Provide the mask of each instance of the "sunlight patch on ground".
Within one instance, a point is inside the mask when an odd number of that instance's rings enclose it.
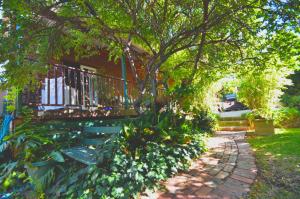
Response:
[[[247,139],[255,152],[257,165],[259,170],[258,180],[252,188],[249,198],[253,199],[264,198],[297,198],[300,194],[300,186],[299,188],[300,180],[300,151],[298,150],[300,147],[300,129],[276,129],[275,135],[269,136],[252,136]]]

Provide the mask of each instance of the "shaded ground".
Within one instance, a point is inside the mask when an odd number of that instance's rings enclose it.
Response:
[[[249,198],[254,199],[268,198],[283,199],[300,199],[300,128],[296,129],[276,129],[276,134],[272,136],[258,137],[249,137],[248,140],[256,154],[256,161],[258,168],[258,175],[257,180],[252,187]]]

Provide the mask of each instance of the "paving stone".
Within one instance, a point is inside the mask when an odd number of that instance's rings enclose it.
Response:
[[[225,165],[228,161],[228,159],[226,159],[222,158],[221,160],[220,158],[219,164],[221,164]]]
[[[246,157],[253,156],[252,153],[248,152],[240,152],[240,150],[238,155],[240,155],[238,156],[242,158],[243,156]]]
[[[242,163],[238,162],[237,164],[237,168],[246,169],[256,169],[256,167],[254,163]]]
[[[231,155],[228,160],[228,162],[233,163],[235,163],[237,159],[237,155]]]
[[[210,187],[204,186],[202,187],[198,190],[195,192],[195,196],[199,197],[203,197],[208,195],[208,193],[210,193],[213,189]]]
[[[243,169],[236,168],[235,170],[234,168],[233,174],[245,177],[252,179],[255,179],[257,174],[256,171],[247,170]]]
[[[216,188],[217,187],[217,183],[212,180],[210,181],[204,182],[204,186],[205,185],[211,188]]]
[[[242,164],[251,165],[255,165],[255,161],[254,161],[250,159],[246,159],[244,160],[240,160],[236,163],[238,164]]]
[[[176,176],[170,179],[168,179],[167,184],[174,185],[184,182],[185,182],[189,179],[187,177],[183,176]]]
[[[235,145],[233,145],[231,150],[233,154],[234,153],[238,153],[238,147]]]
[[[224,179],[213,178],[212,180],[218,187],[220,184],[224,184]]]
[[[175,193],[181,188],[178,186],[167,185],[166,188],[168,193],[176,194]]]
[[[198,182],[200,181],[196,182],[194,182],[193,181],[192,186],[200,187],[204,185],[204,182]]]
[[[245,142],[237,142],[237,145],[239,149],[250,149],[250,144]]]
[[[230,176],[231,178],[244,182],[248,184],[251,184],[255,181],[252,179],[248,178],[234,174]]]
[[[249,186],[250,188],[249,184],[235,179],[231,178],[231,176],[227,178],[224,184],[225,185],[231,187],[233,187],[243,189],[248,190]]]
[[[178,195],[183,194],[184,195],[192,193],[190,189],[187,187],[180,187],[176,192],[175,194]]]
[[[238,163],[241,164],[255,164],[255,161],[249,158],[244,158],[244,160],[239,160]]]
[[[191,169],[198,169],[203,167],[202,162],[197,161],[193,161],[195,162],[192,162],[190,167],[188,168]]]
[[[205,164],[209,165],[213,165],[214,166],[218,164],[219,159],[215,158],[208,157],[206,158],[202,158],[202,160]]]
[[[218,148],[214,148],[212,151],[215,153],[222,152],[223,154],[224,148],[222,147],[216,147]]]
[[[204,166],[203,171],[207,173],[213,169],[214,167],[215,169],[215,166],[209,165],[205,165],[205,168]]]
[[[215,157],[219,159],[222,158],[224,153],[222,152],[217,152],[215,155]]]
[[[238,158],[238,161],[245,161],[254,163],[255,162],[255,158],[251,156],[248,155],[247,157],[243,156],[238,156],[237,160]]]
[[[247,172],[251,172],[257,174],[257,168],[255,167],[256,168],[247,169],[239,168],[235,168],[238,170],[242,172],[246,170]]]
[[[211,152],[209,151],[205,152],[202,156],[204,156],[208,157],[214,154],[211,150]],[[201,161],[201,158],[200,159]]]
[[[176,198],[176,195],[171,193],[162,193],[164,194],[160,194],[158,198],[159,199],[172,199]],[[150,199],[149,197],[148,199]]]
[[[235,198],[233,194],[226,190],[226,188],[223,189],[219,187],[218,187],[211,192],[211,193],[215,194],[219,197],[217,198],[224,199],[231,199]]]
[[[226,165],[223,170],[226,172],[230,172],[229,173],[233,171],[234,166],[232,165]]]
[[[200,173],[202,174],[197,177],[198,179],[201,178],[205,180],[206,181],[211,180],[213,177],[207,173]]]
[[[225,164],[224,163],[220,163],[214,168],[220,168],[222,170],[225,166]]]
[[[225,152],[222,158],[225,159],[229,159],[229,158],[231,154],[229,151],[226,155]]]
[[[214,168],[215,169],[210,169],[212,170],[208,171],[208,174],[214,176],[218,174],[221,170],[222,169],[218,169]]]
[[[245,190],[243,189],[237,188],[239,187],[234,187],[225,185],[221,185],[216,189],[214,190],[214,194],[215,193],[221,197],[222,199],[224,198],[233,199],[237,198],[236,199],[241,198],[245,192]]]
[[[226,163],[229,161],[229,156],[225,156],[221,158],[223,159],[219,160],[221,161],[219,162]]]
[[[215,178],[220,179],[225,179],[228,175],[229,177],[229,173],[224,171],[220,171],[215,177]]]
[[[195,199],[194,194],[176,194],[176,197],[172,198],[175,199]]]
[[[200,175],[199,176],[193,177],[188,180],[189,183],[194,184],[198,183],[202,183],[212,178],[210,177],[212,176],[205,175],[207,176]]]
[[[203,172],[200,170],[196,169],[192,169],[188,171],[188,174],[192,176],[198,176]]]
[[[231,145],[226,145],[226,147],[224,151],[226,152],[231,151]]]
[[[236,162],[233,163],[227,162],[226,165],[236,166]]]
[[[224,165],[222,164],[220,164],[216,166],[208,172],[208,174],[213,176],[216,175],[223,169]]]

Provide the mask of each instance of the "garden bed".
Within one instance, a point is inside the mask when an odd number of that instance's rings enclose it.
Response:
[[[158,182],[188,168],[192,159],[199,157],[204,150],[204,138],[207,132],[212,131],[213,121],[205,114],[195,116],[192,120],[188,117],[164,111],[160,115],[157,125],[152,125],[153,114],[147,114],[140,118],[132,120],[114,121],[90,121],[69,123],[61,121],[50,122],[41,124],[36,124],[26,120],[15,132],[5,139],[10,143],[9,157],[0,166],[0,181],[4,186],[0,188],[0,193],[13,193],[13,197],[24,196],[30,198],[136,198],[142,190],[155,188]],[[107,142],[95,147],[96,165],[86,165],[69,158],[62,153],[64,149],[76,146],[87,136],[82,132],[83,127],[97,125],[121,125],[123,130],[119,135]]]

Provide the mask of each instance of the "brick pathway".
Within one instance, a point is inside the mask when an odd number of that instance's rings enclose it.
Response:
[[[185,173],[182,173],[168,180],[164,184],[166,189],[162,192],[153,194],[144,198],[152,199],[156,198],[160,199],[191,198],[203,198],[220,199],[243,198],[250,189],[250,185],[255,181],[257,171],[254,158],[251,150],[249,144],[244,141],[245,132],[218,132],[215,137],[209,138],[208,145],[209,150],[198,160],[192,163],[189,171]]]

